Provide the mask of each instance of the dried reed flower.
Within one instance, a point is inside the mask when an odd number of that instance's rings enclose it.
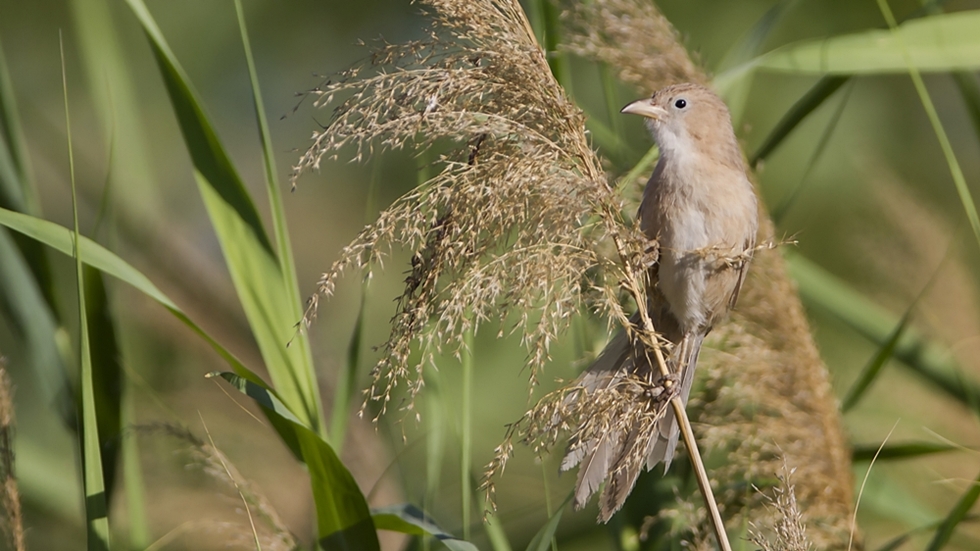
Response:
[[[231,527],[229,531],[234,537],[252,543],[251,529],[259,529],[259,536],[262,548],[283,551],[297,549],[299,544],[271,504],[237,469],[227,456],[213,445],[200,439],[185,427],[169,423],[151,423],[134,427],[134,431],[139,434],[164,434],[188,445],[191,455],[206,474],[236,491],[245,502],[249,511],[254,511],[264,523],[252,525],[246,537],[240,525],[215,522],[205,524],[210,529]]]
[[[26,547],[22,513],[17,482],[14,469],[15,462],[13,445],[14,441],[14,414],[11,382],[7,373],[4,358],[0,356],[0,480],[2,480],[2,489],[0,489],[0,506],[3,514],[2,523],[3,529],[7,538],[7,547],[14,551],[23,551]]]
[[[773,488],[773,496],[764,495],[774,519],[770,530],[764,530],[754,523],[750,523],[749,534],[749,541],[761,547],[762,551],[810,551],[814,548],[807,538],[806,527],[795,493],[795,487],[791,479],[795,471],[784,462],[781,472],[778,477],[780,484]],[[772,537],[767,536],[765,532],[772,532]]]
[[[410,271],[367,398],[381,401],[383,414],[397,384],[407,383],[410,410],[423,383],[422,370],[443,350],[459,354],[466,333],[491,320],[515,320],[527,349],[532,385],[549,355],[549,346],[585,306],[627,325],[628,315],[621,305],[621,280],[634,300],[645,302],[646,287],[640,262],[646,241],[621,214],[622,208],[586,138],[583,115],[555,81],[517,0],[426,0],[420,3],[433,11],[433,28],[425,39],[400,45],[383,44],[364,64],[353,67],[315,91],[315,106],[334,106],[331,123],[313,135],[313,144],[294,168],[294,181],[305,170],[318,168],[323,157],[336,157],[341,148],[353,146],[355,161],[381,150],[412,146],[423,149],[448,141],[457,147],[438,159],[439,173],[389,207],[341,252],[341,257],[319,281],[318,295],[312,298],[306,321],[314,317],[319,296],[332,295],[337,277],[344,271],[379,264],[395,245],[413,252]],[[417,345],[422,357],[412,365],[408,356]]]

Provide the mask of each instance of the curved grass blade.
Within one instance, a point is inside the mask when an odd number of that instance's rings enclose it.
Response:
[[[967,10],[958,12],[914,19],[904,23],[895,32],[885,29],[878,29],[791,44],[777,49],[750,62],[758,69],[795,74],[828,75],[907,73],[909,65],[919,72],[944,72],[962,70],[975,70],[980,68],[980,35],[976,31],[980,26],[980,10]]]
[[[980,474],[972,483],[968,490],[964,493],[936,531],[932,540],[925,551],[938,551],[944,547],[949,541],[959,524],[966,519],[970,510],[980,497]]]
[[[219,376],[256,401],[270,420],[279,427],[287,427],[294,432],[294,440],[300,449],[300,456],[309,469],[314,499],[316,503],[319,546],[325,550],[343,549],[371,551],[380,549],[374,523],[363,494],[349,472],[326,441],[291,416],[290,411],[269,389],[229,372],[209,373],[209,377]]]
[[[108,551],[110,547],[107,500],[103,474],[103,467],[95,387],[90,347],[82,257],[81,251],[73,153],[63,39],[59,32],[59,38],[68,148],[69,170],[74,227],[72,247],[74,253],[77,290],[77,304],[79,319],[79,366],[81,450],[87,533],[87,550],[92,551]]]
[[[416,536],[431,536],[453,551],[478,551],[477,547],[471,543],[457,538],[446,532],[422,511],[412,504],[400,504],[372,510],[372,516],[376,529],[393,531]]]
[[[749,159],[751,166],[757,167],[758,163],[768,157],[800,123],[849,80],[849,76],[826,76],[819,81],[801,98],[796,102],[779,121],[758,149]]]
[[[963,449],[953,445],[924,442],[912,442],[914,443],[898,444],[881,446],[877,444],[873,445],[860,445],[852,447],[852,461],[856,462],[869,461],[873,459],[877,452],[877,460],[891,460],[912,459],[928,455],[950,451],[957,451]]]
[[[573,495],[570,493],[564,502],[555,512],[544,525],[535,535],[529,543],[526,549],[528,551],[548,551],[558,527],[562,516]]]
[[[127,283],[156,301],[166,308],[176,317],[207,342],[232,368],[240,376],[258,385],[266,386],[261,378],[243,365],[236,357],[190,319],[172,300],[161,291],[144,275],[115,254],[85,236],[78,236],[78,245],[83,263]],[[75,234],[70,230],[54,223],[27,215],[0,208],[0,225],[27,236],[69,256],[73,256]]]
[[[841,412],[845,413],[854,407],[867,390],[878,375],[885,364],[893,355],[897,344],[907,328],[911,312],[911,308],[904,315],[887,340],[861,372],[855,382],[848,391],[841,405]]]
[[[194,166],[194,176],[222,248],[235,288],[275,388],[302,422],[323,436],[326,432],[319,392],[308,347],[303,339],[294,339],[301,316],[297,316],[298,300],[290,291],[296,284],[288,282],[250,196],[230,160],[188,79],[142,0],[126,0],[143,27],[157,61]]]
[[[798,284],[801,297],[806,304],[821,308],[881,348],[885,344],[899,320],[844,283],[801,255],[787,251],[785,255],[790,273]],[[951,397],[968,406],[972,403],[973,396],[980,396],[980,386],[974,381],[959,378],[955,364],[938,344],[923,337],[912,329],[907,329],[895,345],[893,355],[915,373]]]

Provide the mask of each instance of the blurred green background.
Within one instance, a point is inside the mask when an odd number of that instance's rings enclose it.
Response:
[[[70,227],[71,208],[58,34],[63,32],[82,233],[90,235],[101,218],[97,239],[144,272],[208,332],[261,374],[261,363],[195,184],[189,156],[144,33],[124,2],[98,0],[17,2],[0,0],[0,38],[18,107],[33,180],[46,218]],[[854,78],[808,118],[764,164],[760,172],[761,195],[770,207],[782,209],[776,234],[796,237],[800,253],[897,318],[910,309],[913,328],[940,344],[966,380],[980,377],[980,246],[973,237],[940,147],[907,74]],[[315,526],[305,472],[271,430],[243,411],[257,409],[202,377],[223,365],[217,355],[157,304],[125,285],[111,281],[108,300],[118,329],[134,423],[180,422],[203,436],[202,418],[216,444],[259,489],[301,541],[308,542]],[[891,440],[962,444],[962,451],[874,465],[857,516],[870,550],[913,528],[940,520],[977,478],[978,413],[891,361],[863,401],[843,418],[853,443],[878,445],[895,425]],[[381,38],[394,43],[422,35],[425,20],[408,0],[247,2],[244,7],[282,182],[329,112],[314,109],[302,93],[369,53],[355,42]],[[423,423],[396,413],[382,419],[376,431],[367,419],[352,418],[342,456],[374,506],[407,501],[426,506],[443,528],[461,535],[458,423],[460,373],[449,359],[429,383],[421,403]],[[84,527],[75,438],[58,413],[62,400],[51,394],[48,375],[27,369],[23,343],[7,318],[0,318],[0,347],[15,384],[18,468],[30,549],[81,549]],[[268,217],[258,132],[233,2],[170,0],[147,3],[193,83],[263,215]],[[402,151],[352,165],[342,158],[300,179],[297,190],[283,194],[302,296],[310,296],[320,275],[368,220],[417,182],[417,159]],[[139,443],[149,541],[165,549],[215,549],[249,543],[247,523],[232,490],[192,467],[185,445],[158,433],[129,434]],[[472,468],[479,473],[505,432],[528,406],[523,351],[516,336],[497,340],[492,327],[476,336]],[[514,548],[522,548],[567,494],[573,476],[557,477],[557,456],[536,464],[529,450],[520,448],[498,487],[499,522]],[[710,71],[775,2],[674,0],[657,3]],[[885,25],[875,2],[804,0],[793,3],[764,42],[764,50],[797,40],[867,30]],[[349,273],[310,329],[317,370],[327,405],[346,359],[361,296],[360,276]],[[738,130],[747,152],[754,152],[784,113],[817,78],[761,73],[755,77]],[[825,309],[810,301],[813,331],[841,397],[878,348]],[[980,193],[980,132],[950,75],[931,74],[924,78],[969,184]],[[574,98],[593,118],[625,131],[630,146],[613,170],[636,163],[651,144],[639,121],[612,118],[594,64],[576,59],[571,62]],[[361,384],[376,354],[369,347],[384,342],[408,256],[396,254],[394,261],[374,273],[367,298]],[[558,534],[561,549],[616,548],[611,529],[594,525],[595,507],[566,517]],[[581,370],[573,338],[557,344],[540,393]],[[52,255],[63,319],[74,320],[73,263]],[[980,549],[980,530],[972,521],[963,525],[949,548]],[[127,501],[118,487],[112,508],[114,532],[127,533]],[[620,86],[612,100],[622,104],[648,92]],[[920,7],[913,0],[890,3],[899,19]],[[978,1],[948,1],[945,11],[980,9]],[[490,548],[476,515],[471,538],[482,548]],[[433,423],[445,429],[441,446],[432,443]],[[922,548],[930,536],[915,535],[906,548]],[[857,462],[853,471],[860,484],[869,463]],[[813,156],[829,127],[831,133],[820,156]],[[588,343],[604,337],[593,323]],[[377,183],[377,197],[368,200],[371,179]]]

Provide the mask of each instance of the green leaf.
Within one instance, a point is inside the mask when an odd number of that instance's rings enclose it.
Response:
[[[874,460],[876,453],[878,461],[887,460],[910,459],[943,452],[960,450],[962,448],[947,444],[940,444],[925,442],[915,442],[903,444],[895,444],[882,446],[878,444],[864,446],[860,445],[854,446],[852,450],[852,462],[868,461]]]
[[[380,549],[373,520],[364,497],[350,473],[326,441],[295,419],[277,397],[268,388],[228,372],[210,374],[211,377],[219,376],[256,401],[270,420],[282,427],[289,427],[294,433],[294,439],[301,451],[300,456],[309,469],[317,514],[319,546],[324,550],[345,549],[370,551]]]
[[[477,547],[473,544],[457,538],[441,529],[437,524],[422,511],[412,504],[400,504],[372,510],[372,515],[376,529],[393,531],[416,536],[432,536],[453,551],[477,551]]]
[[[978,476],[949,513],[935,533],[926,551],[938,551],[944,547],[949,541],[958,526],[967,516],[970,510],[975,504],[980,496],[980,474]]]
[[[903,43],[908,49],[909,59],[913,67],[922,72],[943,72],[961,70],[977,70],[980,66],[980,10],[970,10],[909,20],[898,27],[899,37],[890,30],[878,29],[791,44],[777,49],[750,62],[755,67],[765,70],[797,74],[838,75],[908,73],[908,64],[903,53]]]
[[[896,345],[907,328],[911,313],[911,308],[904,315],[887,340],[879,349],[875,355],[862,371],[855,382],[849,390],[841,404],[841,411],[845,413],[855,406],[876,378],[887,361],[893,356]]]
[[[573,495],[572,493],[549,519],[547,523],[537,532],[528,545],[526,551],[547,551],[556,532],[565,509],[570,502]]]
[[[822,309],[880,347],[886,344],[898,320],[897,316],[890,314],[837,278],[797,253],[787,252],[785,256],[790,273],[798,284],[801,297],[807,305]],[[975,381],[962,380],[956,374],[957,368],[943,347],[927,339],[910,328],[905,330],[894,347],[893,354],[902,364],[946,394],[969,407],[974,396],[980,396],[980,388]]]
[[[326,432],[319,392],[308,343],[297,327],[302,319],[296,283],[282,271],[280,262],[262,225],[258,213],[240,177],[234,168],[188,79],[142,0],[127,0],[150,41],[194,166],[194,176],[220,243],[235,288],[275,388],[284,401],[303,423],[322,435]]]

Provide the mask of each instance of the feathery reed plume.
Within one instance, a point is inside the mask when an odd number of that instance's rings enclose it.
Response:
[[[382,44],[367,61],[346,71],[314,92],[317,107],[334,106],[332,122],[313,135],[313,144],[294,168],[293,181],[305,170],[318,168],[323,156],[336,157],[342,147],[352,146],[355,161],[380,149],[425,148],[449,141],[457,147],[438,158],[439,174],[390,206],[341,252],[341,257],[319,281],[318,295],[312,298],[306,322],[314,317],[319,295],[330,296],[340,272],[377,265],[395,245],[413,252],[411,267],[367,398],[381,401],[383,414],[397,384],[408,384],[409,410],[423,383],[422,370],[444,347],[458,354],[466,333],[489,320],[515,320],[526,344],[532,384],[548,357],[549,345],[584,306],[601,312],[627,326],[629,316],[621,305],[621,283],[636,302],[647,303],[642,261],[646,240],[626,220],[585,134],[584,118],[553,77],[517,0],[425,0],[420,4],[432,9],[434,26],[425,39],[400,45]],[[413,344],[421,350],[421,360],[409,366]]]
[[[0,356],[0,478],[2,478],[2,495],[0,495],[0,504],[3,510],[3,526],[7,539],[7,547],[14,551],[22,551],[26,550],[21,507],[17,483],[14,468],[15,462],[13,446],[14,438],[14,414],[11,383],[7,372],[4,358]]]
[[[717,497],[731,525],[758,518],[765,509],[758,500],[745,500],[744,483],[763,480],[779,470],[783,459],[797,471],[795,494],[809,528],[808,537],[817,548],[844,548],[847,544],[853,492],[850,461],[833,392],[824,365],[814,343],[795,287],[788,275],[781,255],[756,253],[735,312],[707,338],[699,369],[705,389],[692,394],[689,409],[698,420],[700,439],[708,450],[723,453],[731,459],[712,475],[724,486]],[[677,81],[707,82],[705,73],[686,56],[677,34],[649,0],[595,0],[569,9],[566,16],[572,31],[568,37],[573,51],[616,69],[621,80],[635,84],[644,93]],[[663,64],[665,73],[636,72],[634,68],[644,61]],[[771,221],[763,219],[759,239],[770,240],[774,230]]]
[[[568,29],[566,50],[589,59],[600,60],[616,70],[619,78],[646,94],[672,84],[690,82],[707,85],[709,80],[696,61],[688,53],[680,39],[680,35],[652,1],[622,0],[599,0],[595,2],[573,2],[561,0],[564,9],[562,17]]]
[[[259,535],[262,548],[283,551],[297,549],[299,544],[271,504],[237,469],[227,456],[211,443],[203,441],[186,428],[170,423],[153,423],[134,426],[134,432],[141,434],[164,434],[188,445],[191,456],[207,475],[235,490],[243,501],[249,511],[254,511],[264,523],[250,526],[248,536],[244,535],[240,525],[216,522],[202,524],[209,529],[222,528],[229,528],[233,538],[240,539],[242,544],[252,542],[252,531],[258,528],[264,528]]]

